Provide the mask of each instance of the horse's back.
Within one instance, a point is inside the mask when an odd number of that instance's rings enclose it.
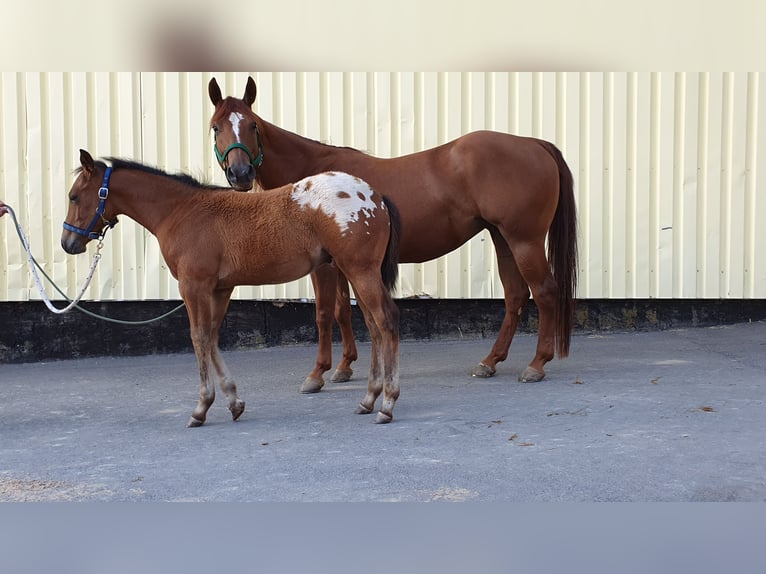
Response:
[[[488,225],[505,229],[516,229],[524,239],[542,240],[553,218],[559,195],[559,173],[556,161],[543,140],[492,131],[476,131],[431,149],[392,159],[365,159],[361,175],[394,201],[401,214],[403,232],[401,246],[403,262],[420,262],[438,257],[460,246]]]
[[[457,161],[473,164],[473,177],[478,180],[489,178],[530,183],[536,183],[538,179],[547,184],[548,179],[558,179],[555,160],[549,150],[550,143],[541,139],[493,131],[484,130],[468,133],[452,142],[451,156]]]

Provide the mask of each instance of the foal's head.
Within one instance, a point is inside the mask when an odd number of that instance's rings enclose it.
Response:
[[[231,97],[223,98],[215,78],[210,80],[208,90],[210,98],[215,107],[210,126],[214,134],[214,149],[219,163],[225,173],[230,186],[239,191],[247,191],[253,188],[253,183],[257,178],[257,171],[263,160],[263,148],[256,117],[251,108],[257,92],[254,80],[250,77],[247,82],[243,99]]]
[[[61,245],[66,252],[72,254],[78,254],[85,251],[87,243],[92,239],[101,239],[106,230],[114,226],[117,222],[116,215],[108,216],[110,210],[107,201],[110,169],[103,162],[95,162],[91,155],[85,150],[80,150],[80,158],[81,166],[78,171],[78,176],[73,184],[68,196],[69,203],[68,210],[61,239]]]

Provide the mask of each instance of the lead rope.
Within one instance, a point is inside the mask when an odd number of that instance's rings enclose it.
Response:
[[[36,285],[44,303],[50,311],[56,314],[65,314],[75,307],[80,311],[88,315],[102,320],[125,325],[142,325],[161,320],[184,307],[183,303],[170,311],[156,318],[140,321],[127,321],[115,319],[93,313],[79,306],[80,302],[91,281],[101,257],[101,250],[103,246],[103,241],[99,239],[91,267],[81,290],[75,299],[70,300],[45,272],[33,256],[27,239],[12,207],[7,204],[3,204],[12,218],[18,235],[27,255],[27,260]],[[57,292],[71,302],[65,307],[60,309],[54,306],[48,297],[38,273],[37,268],[53,286]]]
[[[14,210],[6,204],[5,206],[12,218],[18,234],[27,255],[27,260],[36,285],[43,301],[50,311],[57,314],[63,314],[68,312],[78,304],[88,287],[91,281],[101,256],[100,252],[103,246],[102,240],[97,245],[97,251],[93,259],[90,270],[85,280],[83,287],[75,299],[71,300],[69,304],[65,307],[60,309],[54,306],[48,297],[36,269],[37,262],[32,255],[30,247],[26,237],[18,221]]]

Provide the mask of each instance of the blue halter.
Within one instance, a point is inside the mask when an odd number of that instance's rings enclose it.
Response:
[[[110,178],[112,171],[112,166],[106,167],[102,184],[98,192],[99,202],[95,215],[87,228],[83,229],[69,224],[64,221],[63,228],[88,238],[102,240],[108,230],[115,226],[118,222],[116,218],[112,220],[105,220],[104,215],[105,206],[109,191],[108,187]],[[93,231],[100,219],[105,225],[100,232]]]

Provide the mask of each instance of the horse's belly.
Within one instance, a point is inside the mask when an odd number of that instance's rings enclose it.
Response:
[[[419,226],[403,225],[400,246],[400,263],[418,263],[428,261],[442,256],[460,247],[483,229],[482,225],[472,221],[464,224],[435,221],[433,217],[429,223]]]
[[[229,288],[244,285],[250,285],[255,286],[286,283],[300,278],[310,273],[315,265],[308,259],[301,258],[290,260],[274,261],[268,265],[250,265],[246,263],[232,267],[228,269],[223,269],[219,277],[218,288]]]

